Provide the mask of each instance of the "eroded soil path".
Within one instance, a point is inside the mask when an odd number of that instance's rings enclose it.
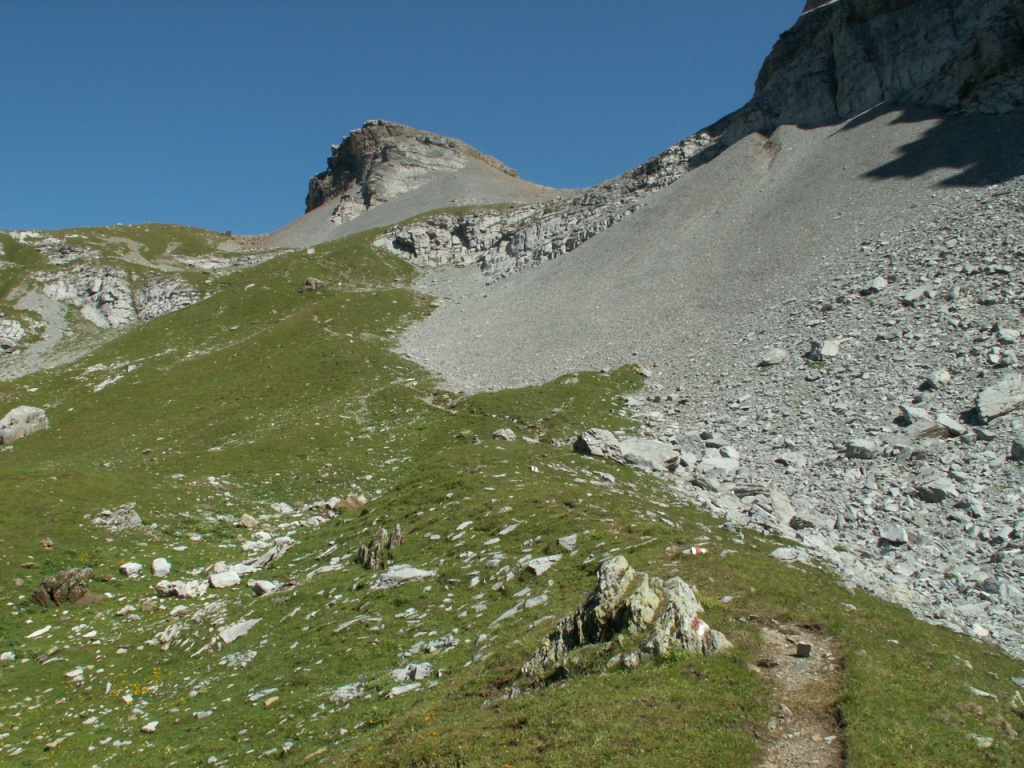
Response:
[[[840,690],[841,651],[836,639],[812,628],[780,624],[770,620],[761,625],[764,642],[758,660],[758,667],[764,677],[771,682],[774,692],[773,715],[765,732],[763,742],[764,756],[759,768],[842,768],[845,764],[845,748],[837,704]]]

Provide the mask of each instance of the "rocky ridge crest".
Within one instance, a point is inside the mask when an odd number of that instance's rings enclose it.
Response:
[[[653,191],[673,183],[689,170],[710,161],[739,140],[753,133],[770,134],[783,123],[808,127],[837,124],[880,105],[929,107],[950,112],[1004,113],[1024,104],[1024,8],[1009,0],[839,0],[824,4],[811,2],[794,27],[782,35],[758,75],[754,97],[746,106],[626,174],[567,198],[503,213],[490,212],[433,218],[421,223],[390,229],[376,244],[419,265],[476,264],[492,280],[567,253],[637,210]]]
[[[371,120],[349,134],[339,145],[333,145],[327,169],[311,178],[306,201],[306,212],[311,211],[330,201],[335,206],[331,219],[335,223],[353,219],[373,207],[387,202],[402,194],[425,184],[439,171],[457,171],[474,159],[514,176],[518,175],[495,159],[484,155],[460,141],[381,120]]]

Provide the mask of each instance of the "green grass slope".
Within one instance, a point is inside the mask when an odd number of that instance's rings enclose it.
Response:
[[[211,299],[129,330],[73,365],[0,384],[0,412],[21,404],[45,406],[52,426],[0,450],[0,650],[15,657],[0,663],[0,753],[6,765],[102,766],[287,765],[444,766],[751,766],[759,761],[774,698],[759,670],[761,623],[773,620],[814,627],[835,637],[843,652],[838,711],[848,766],[1024,765],[1023,723],[1010,706],[1022,665],[991,647],[914,620],[903,608],[845,589],[826,569],[780,563],[769,555],[780,543],[736,532],[679,501],[653,476],[571,452],[569,440],[587,427],[628,428],[620,398],[641,384],[632,371],[572,375],[539,387],[463,398],[437,389],[429,374],[391,351],[395,335],[429,310],[429,299],[410,291],[411,267],[371,251],[372,232],[283,257],[216,280]],[[625,671],[606,666],[615,648],[591,648],[570,677],[505,698],[534,647],[594,588],[597,564],[610,554],[624,554],[635,567],[662,576],[678,575],[699,589],[709,622],[735,644],[715,659],[680,655]],[[291,537],[292,548],[254,576],[283,584],[283,589],[258,598],[244,584],[186,600],[154,597],[155,577],[127,579],[117,569],[125,561],[171,560],[171,578],[204,579],[213,563],[243,561],[255,534],[235,525],[244,512],[257,518],[264,538]],[[359,546],[398,524],[406,540],[391,556],[437,575],[387,590],[370,590],[374,576],[354,560]],[[96,572],[91,589],[104,598],[86,607],[37,608],[27,598],[45,575],[86,565]],[[89,522],[99,511],[134,501],[147,527],[118,535]],[[426,661],[442,673],[397,696],[391,670]],[[359,492],[370,502],[328,518],[302,506]],[[522,558],[563,555],[542,577],[521,568]],[[258,619],[246,635],[226,644],[217,636],[222,627]],[[325,281],[324,291],[302,294],[298,289],[308,275]],[[490,439],[503,426],[521,436],[513,443]],[[572,553],[556,542],[570,533],[579,537]],[[703,557],[685,555],[696,544],[709,550]]]

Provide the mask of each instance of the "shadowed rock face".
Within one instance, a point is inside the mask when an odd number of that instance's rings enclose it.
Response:
[[[839,0],[827,3],[811,0],[797,24],[781,36],[758,76],[754,100],[736,115],[745,134],[753,130],[771,130],[782,122],[810,126],[842,121],[888,100],[899,104],[993,113],[1005,112],[1024,104],[1024,6],[1013,0]],[[805,13],[820,7],[819,13]]]

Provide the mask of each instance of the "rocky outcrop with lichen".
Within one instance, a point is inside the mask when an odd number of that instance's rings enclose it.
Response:
[[[545,640],[521,669],[523,676],[536,678],[554,673],[568,662],[571,654],[581,647],[607,643],[619,637],[638,639],[637,648],[619,661],[626,666],[635,666],[643,657],[659,657],[678,651],[712,656],[731,645],[721,633],[711,629],[700,617],[703,609],[693,588],[677,577],[665,580],[634,570],[623,556],[616,556],[602,563],[598,571],[598,586],[583,605],[572,615],[562,619],[553,633]]]

